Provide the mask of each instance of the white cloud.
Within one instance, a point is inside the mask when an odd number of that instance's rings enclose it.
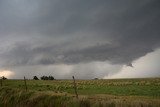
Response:
[[[73,70],[72,68],[71,74],[80,79],[88,79],[99,78],[103,78],[105,74],[106,75],[110,75],[115,73],[121,69],[121,65],[113,65],[108,62],[109,61],[100,62],[96,61],[94,62],[86,63],[82,63],[74,65]]]
[[[151,53],[149,53],[146,55],[134,61],[133,64],[134,67],[125,66],[125,64],[120,71],[115,74],[106,76],[104,77],[105,79],[112,78],[136,78],[151,77],[156,77],[160,76],[160,70],[159,72],[160,68],[159,64],[160,58],[160,49],[157,49],[157,50]]]
[[[5,77],[9,78],[14,75],[14,72],[9,70],[0,70],[0,77],[4,76]]]

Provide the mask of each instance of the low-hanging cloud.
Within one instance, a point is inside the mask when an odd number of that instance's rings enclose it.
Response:
[[[159,63],[160,57],[159,58],[160,53],[160,49],[157,49],[157,50],[142,57],[137,60],[134,61],[133,64],[134,67],[123,66],[121,70],[118,72],[117,73],[106,76],[104,78],[108,79],[117,78],[138,78],[153,77],[159,77],[160,75],[159,69],[160,69]]]

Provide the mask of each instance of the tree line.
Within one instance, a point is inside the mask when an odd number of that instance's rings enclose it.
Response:
[[[42,80],[54,80],[56,79],[52,76],[43,76],[39,78]],[[38,80],[40,79],[36,76],[33,76],[33,80]],[[7,78],[3,76],[1,78],[2,80],[6,80]]]
[[[54,80],[56,79],[52,76],[43,76],[39,78],[42,80]],[[35,80],[39,80],[39,79],[37,76],[33,76],[34,81]]]

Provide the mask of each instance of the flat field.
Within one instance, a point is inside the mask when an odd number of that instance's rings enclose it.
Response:
[[[20,107],[24,106],[27,107],[31,107],[36,105],[38,107],[45,107],[43,106],[52,107],[160,107],[160,78],[146,78],[142,79],[121,79],[99,80],[76,80],[77,90],[79,97],[77,100],[75,96],[75,91],[73,86],[73,80],[26,80],[27,86],[27,92],[26,89],[24,80],[4,80],[0,89],[1,92],[0,97],[0,106],[10,106],[15,105],[16,107]]]

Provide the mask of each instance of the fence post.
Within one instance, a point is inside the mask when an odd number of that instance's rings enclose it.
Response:
[[[73,80],[74,88],[76,96],[77,100],[78,99],[77,86],[76,85],[74,76],[72,76]]]
[[[27,92],[27,85],[25,76],[24,77],[25,88]]]
[[[1,79],[1,88],[3,85],[2,80],[2,76]]]

